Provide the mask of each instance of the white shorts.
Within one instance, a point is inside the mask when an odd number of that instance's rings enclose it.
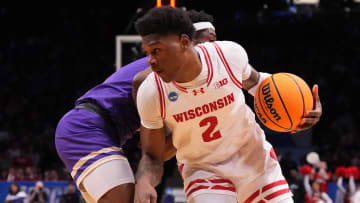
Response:
[[[191,203],[220,203],[218,202],[225,203],[237,203],[237,201],[236,197],[230,195],[212,194],[202,194],[195,196],[188,202]],[[289,198],[281,200],[275,203],[294,203],[293,199],[290,196]]]
[[[264,170],[257,175],[255,173],[253,178],[245,177],[241,169],[248,166],[239,166],[237,161],[238,159],[237,155],[233,155],[232,159],[218,165],[200,166],[190,166],[186,164],[179,164],[179,169],[184,181],[184,189],[188,201],[191,202],[193,197],[203,194],[214,194],[231,196],[236,197],[239,203],[266,202],[278,203],[279,202],[292,202],[292,195],[287,182],[283,176],[278,162],[274,156],[269,154],[269,158],[265,160]]]
[[[115,159],[117,160],[112,160],[105,163],[97,167],[84,178],[80,185],[80,190],[83,196],[87,203],[95,203],[107,192],[116,186],[128,183],[135,183],[133,173],[131,168],[127,160]]]

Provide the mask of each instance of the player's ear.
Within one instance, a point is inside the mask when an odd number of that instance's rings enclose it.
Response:
[[[190,46],[192,41],[191,40],[189,36],[185,34],[181,34],[180,38],[181,48],[185,49],[189,47]]]

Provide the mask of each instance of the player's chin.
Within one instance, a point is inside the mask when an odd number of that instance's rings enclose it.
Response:
[[[171,82],[173,80],[171,78],[166,76],[167,75],[161,74],[159,74],[159,75],[164,82],[167,83]]]

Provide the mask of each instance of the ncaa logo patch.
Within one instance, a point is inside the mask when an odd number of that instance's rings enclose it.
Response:
[[[168,95],[168,99],[173,102],[177,100],[178,98],[178,94],[175,92],[170,92]]]

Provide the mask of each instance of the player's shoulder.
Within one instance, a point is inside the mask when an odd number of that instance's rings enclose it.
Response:
[[[147,95],[152,94],[157,92],[157,89],[160,84],[158,84],[162,81],[157,80],[156,75],[154,72],[150,72],[145,79],[141,84],[139,88],[139,92],[147,92]]]
[[[218,46],[224,49],[233,49],[244,50],[244,49],[238,42],[232,41],[228,41],[224,40],[226,41],[216,41],[212,43],[219,45]]]
[[[235,53],[242,52],[246,52],[244,48],[238,43],[233,41],[226,41],[227,40],[223,41],[207,42],[197,45],[197,48],[200,49],[200,47],[205,47],[207,50],[216,52],[217,51]]]

